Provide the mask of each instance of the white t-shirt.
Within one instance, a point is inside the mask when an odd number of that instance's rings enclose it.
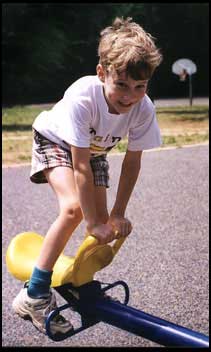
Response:
[[[102,83],[97,76],[86,76],[79,79],[70,86],[66,91],[62,99],[49,111],[44,111],[38,115],[33,124],[34,128],[45,137],[70,151],[70,145],[81,147],[89,147],[90,151],[93,156],[107,153],[123,138],[128,136],[128,150],[133,151],[139,151],[154,148],[160,146],[161,142],[160,132],[156,118],[155,108],[150,98],[146,95],[136,104],[134,105],[128,113],[120,114],[113,114],[109,113],[107,103],[104,96]]]

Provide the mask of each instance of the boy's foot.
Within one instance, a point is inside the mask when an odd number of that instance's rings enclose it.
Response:
[[[27,318],[27,317],[31,318],[32,322],[42,333],[46,334],[45,322],[47,317],[51,311],[57,308],[55,294],[51,291],[49,297],[45,298],[41,298],[37,299],[29,297],[27,293],[27,287],[24,286],[14,300],[12,304],[13,310],[23,318]],[[50,324],[50,327],[52,334],[58,334],[56,333],[62,334],[66,333],[73,329],[72,324],[68,321],[61,315],[56,315]]]

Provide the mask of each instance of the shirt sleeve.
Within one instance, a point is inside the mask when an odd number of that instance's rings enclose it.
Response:
[[[144,118],[139,120],[142,120],[138,122],[137,122],[135,126],[134,126],[129,129],[128,140],[128,150],[133,151],[137,151],[155,148],[160,146],[162,143],[159,126],[156,117],[155,108],[151,106],[151,109],[144,113]]]
[[[90,130],[91,114],[88,108],[82,102],[75,100],[77,101],[71,101],[71,104],[67,104],[69,105],[68,110],[67,108],[68,112],[66,115],[66,123],[64,124],[63,131],[64,141],[71,145],[73,145],[79,147],[84,147],[86,148],[90,146]]]

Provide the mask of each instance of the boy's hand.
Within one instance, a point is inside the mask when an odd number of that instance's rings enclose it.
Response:
[[[99,224],[92,226],[87,226],[87,229],[88,233],[89,233],[98,239],[100,245],[101,244],[105,244],[111,242],[115,239],[115,233],[114,229],[111,224],[107,224],[109,223],[105,224]]]
[[[108,223],[112,225],[118,233],[115,238],[119,238],[123,236],[123,237],[127,236],[131,233],[132,229],[132,225],[130,221],[122,216],[112,215],[109,218]]]

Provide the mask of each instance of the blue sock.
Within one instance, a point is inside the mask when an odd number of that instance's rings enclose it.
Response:
[[[51,278],[52,276],[53,271],[49,271],[37,268],[38,267],[35,267],[31,276],[27,290],[28,295],[32,298],[43,298],[49,295],[50,291]]]

